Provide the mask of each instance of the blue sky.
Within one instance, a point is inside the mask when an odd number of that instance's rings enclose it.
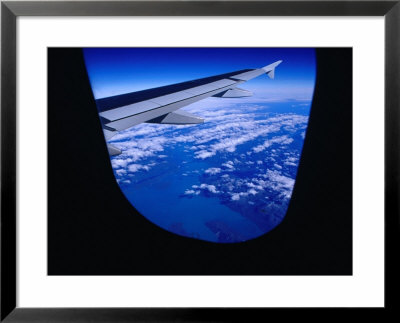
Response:
[[[311,48],[85,48],[84,52],[86,64],[94,95],[96,99],[190,80],[248,68],[258,68],[279,60],[284,61],[276,70],[275,80],[271,81],[268,77],[262,76],[245,83],[240,87],[253,91],[256,98],[273,97],[277,99],[310,99],[315,80],[315,50]]]

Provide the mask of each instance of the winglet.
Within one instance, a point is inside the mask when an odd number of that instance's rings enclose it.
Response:
[[[265,71],[268,76],[272,79],[274,79],[274,75],[275,69],[278,65],[282,63],[282,60],[279,60],[267,66],[260,68],[263,69]]]

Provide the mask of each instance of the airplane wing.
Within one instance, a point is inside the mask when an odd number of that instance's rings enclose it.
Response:
[[[97,99],[96,102],[103,127],[104,134],[107,141],[118,132],[144,122],[150,123],[171,124],[185,125],[202,123],[204,120],[196,116],[190,114],[184,111],[175,111],[190,104],[209,97],[233,98],[251,96],[251,92],[236,87],[245,82],[266,73],[273,80],[275,68],[283,61],[277,61],[267,66],[256,69],[247,69],[170,85],[146,90],[129,93],[105,98]],[[116,155],[122,152],[117,148],[108,144],[108,148],[110,155]]]

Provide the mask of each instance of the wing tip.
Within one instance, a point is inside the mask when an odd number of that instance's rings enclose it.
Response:
[[[260,69],[266,70],[264,71],[268,72],[274,69],[283,62],[283,60],[279,60],[275,62],[266,66],[265,66]]]
[[[275,69],[275,68],[283,62],[283,60],[279,60],[275,62],[266,66],[261,68],[262,69],[263,69],[268,76],[272,79],[274,79]]]

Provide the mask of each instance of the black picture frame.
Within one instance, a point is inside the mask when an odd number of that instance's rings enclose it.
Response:
[[[16,308],[17,293],[16,278],[16,166],[17,161],[16,150],[16,19],[20,16],[384,16],[385,20],[385,307],[369,313],[379,315],[397,308],[395,293],[399,286],[397,257],[399,249],[399,156],[400,63],[400,1],[321,1],[264,1],[119,1],[42,1],[2,1],[1,6],[1,282],[0,320],[6,322],[84,322],[189,321],[252,321],[260,315],[264,316],[267,309],[179,308],[95,308],[51,308]]]

